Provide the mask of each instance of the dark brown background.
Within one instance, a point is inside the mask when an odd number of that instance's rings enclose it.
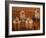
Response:
[[[26,16],[30,16],[34,15],[36,9],[38,9],[39,14],[40,13],[40,9],[39,8],[35,8],[23,7],[13,7],[12,10],[12,15],[15,16],[19,16],[20,11],[23,10],[24,10],[24,11],[26,15]]]

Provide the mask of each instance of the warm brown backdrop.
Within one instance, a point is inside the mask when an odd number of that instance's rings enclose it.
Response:
[[[15,16],[19,16],[20,11],[23,10],[24,10],[26,16],[30,16],[34,15],[36,9],[38,9],[38,12],[40,12],[40,9],[39,8],[35,8],[23,7],[13,7],[12,11],[12,15]]]

